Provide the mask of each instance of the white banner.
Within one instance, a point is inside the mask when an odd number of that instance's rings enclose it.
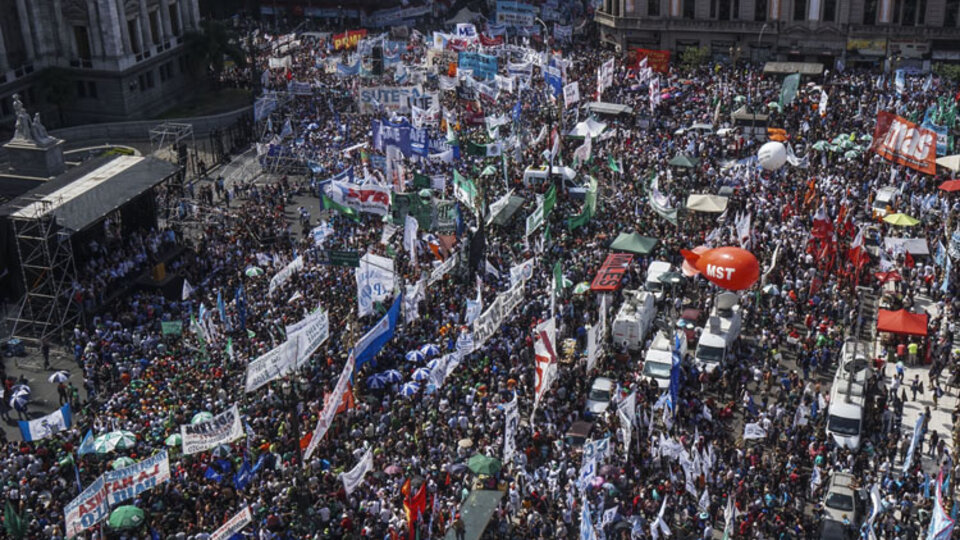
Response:
[[[340,474],[340,479],[342,480],[347,497],[349,497],[362,482],[365,475],[369,472],[373,470],[373,458],[372,449],[368,449],[354,468],[349,471]]]
[[[373,302],[381,302],[393,294],[395,278],[394,260],[368,253],[360,259],[360,265],[355,272],[357,284],[358,315],[362,317],[373,313]]]
[[[309,460],[332,423],[337,411],[341,404],[354,370],[355,364],[355,358],[352,351],[332,393],[327,398],[308,446],[303,454],[304,464]]]
[[[252,515],[249,506],[245,506],[243,509],[233,516],[214,532],[210,535],[209,540],[226,540],[230,538],[235,534],[239,533],[244,527],[252,522]]]
[[[206,451],[215,448],[221,444],[226,444],[243,437],[244,431],[236,403],[231,408],[215,416],[209,420],[195,424],[180,425],[183,455],[189,455]]]
[[[505,77],[500,75],[496,75],[495,79],[498,90],[499,90],[513,94],[515,90],[515,80],[513,76]]]
[[[747,423],[744,427],[743,439],[761,439],[766,438],[767,434],[765,430],[757,423]]]
[[[268,294],[272,295],[276,289],[283,285],[287,281],[291,278],[294,273],[303,269],[304,261],[302,256],[298,256],[291,262],[270,279],[268,290]]]
[[[488,210],[488,214],[486,220],[486,224],[489,226],[499,213],[505,208],[506,208],[514,191],[512,188],[508,192],[491,204]]]
[[[418,266],[417,261],[417,252],[419,224],[416,218],[409,214],[405,217],[404,226],[403,246],[409,255],[409,260],[411,267],[415,268]]]
[[[598,93],[597,100],[600,101],[600,94],[607,88],[611,87],[613,83],[614,67],[614,60],[612,58],[602,64],[598,71]]]
[[[491,305],[473,323],[473,350],[478,349],[501,327],[503,322],[510,313],[519,305],[523,298],[524,284],[522,282],[513,286],[508,290],[498,295]]]
[[[587,330],[587,361],[586,372],[589,374],[596,366],[599,355],[600,333],[600,325],[590,325]]]
[[[544,221],[544,205],[542,201],[540,202],[533,212],[527,217],[526,222],[525,236],[529,237],[532,233],[542,225]]]
[[[563,87],[564,102],[566,108],[578,102],[580,98],[578,81],[575,81],[568,84]]]
[[[534,270],[534,259],[531,258],[524,262],[510,268],[510,279],[511,287],[514,287],[518,283],[525,282],[531,278]]]
[[[459,256],[459,253],[451,253],[449,257],[442,263],[432,270],[429,278],[427,282],[428,286],[432,285],[441,279],[455,268],[457,264]]]
[[[632,429],[635,422],[636,414],[636,394],[633,392],[620,401],[617,406],[617,411],[623,436],[625,454],[628,458],[632,437]]]
[[[360,88],[358,99],[361,113],[367,114],[374,113],[381,107],[386,111],[405,113],[410,112],[410,99],[416,100],[429,95],[418,85],[410,86],[389,86],[367,87]],[[435,99],[431,99],[430,107],[439,104]]]
[[[334,180],[330,182],[326,189],[331,199],[338,203],[355,209],[361,212],[371,213],[382,216],[389,212],[392,189],[387,186],[380,186],[371,184],[359,185]]]
[[[505,422],[503,464],[507,464],[511,462],[513,457],[516,452],[516,434],[519,420],[519,416],[517,400],[517,396],[515,393],[512,400],[504,405],[504,420]]]
[[[247,365],[245,388],[246,392],[252,392],[273,380],[286,375],[302,367],[313,353],[329,336],[329,313],[319,308],[298,324],[296,332],[288,333],[287,338],[282,344],[262,355]]]

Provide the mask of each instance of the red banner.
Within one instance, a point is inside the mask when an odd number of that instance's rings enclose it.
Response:
[[[635,49],[636,58],[634,62],[640,62],[643,58],[647,58],[647,66],[656,72],[663,73],[668,73],[671,53],[669,50],[661,50]]]
[[[479,39],[483,46],[497,46],[503,44],[504,40],[502,36],[489,37],[483,34],[480,34]]]
[[[591,285],[591,290],[598,291],[612,291],[620,288],[620,281],[627,268],[632,261],[633,255],[629,254],[616,253],[607,256]]]
[[[361,29],[359,30],[350,30],[344,33],[333,35],[334,50],[352,49],[356,47],[360,39],[367,37],[367,29]]]
[[[871,150],[888,160],[931,175],[936,174],[936,132],[926,129],[892,113],[883,111],[878,114]]]

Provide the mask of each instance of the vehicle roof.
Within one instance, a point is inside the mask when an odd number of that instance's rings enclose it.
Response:
[[[662,261],[652,261],[649,265],[647,271],[648,275],[649,274],[654,271],[658,271],[662,273],[670,270],[671,266],[670,262]]]
[[[613,388],[613,382],[611,379],[604,377],[596,377],[591,385],[591,388],[599,388],[609,390]]]
[[[854,483],[854,478],[852,474],[841,472],[836,472],[831,475],[830,484],[830,489],[827,491],[844,491],[853,494],[853,490],[850,486]]]
[[[856,396],[852,397],[850,403],[846,402],[842,395],[838,395],[835,401],[832,397],[828,412],[831,415],[843,418],[857,418],[862,420],[862,415],[863,409],[862,405],[863,401],[862,396]]]
[[[726,347],[726,340],[722,335],[714,334],[705,329],[704,333],[702,333],[698,342],[698,346],[702,344],[709,346],[715,346]]]
[[[589,436],[593,423],[584,421],[575,421],[568,430],[567,433],[568,436],[574,436],[585,437]]]
[[[651,361],[655,363],[662,363],[672,365],[672,352],[667,350],[650,348],[644,357],[645,362]]]

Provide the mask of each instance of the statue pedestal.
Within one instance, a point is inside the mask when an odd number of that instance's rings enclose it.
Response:
[[[7,153],[11,167],[11,172],[16,175],[48,178],[56,176],[66,171],[63,153],[64,140],[54,139],[51,143],[44,145],[39,145],[31,141],[15,140],[2,145]]]

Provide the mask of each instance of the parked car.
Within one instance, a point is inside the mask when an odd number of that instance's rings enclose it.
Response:
[[[585,415],[589,417],[597,416],[605,412],[609,405],[612,398],[612,394],[614,385],[611,379],[604,377],[597,377],[591,385],[585,408]]]

